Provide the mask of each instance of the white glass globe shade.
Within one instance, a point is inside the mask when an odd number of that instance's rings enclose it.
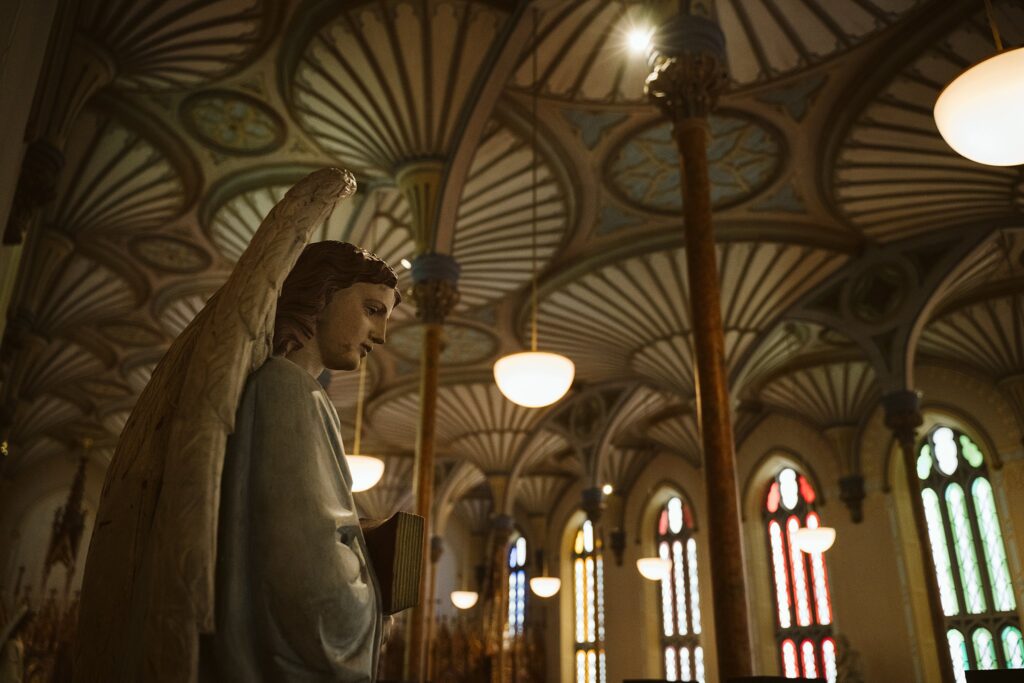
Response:
[[[641,575],[645,578],[652,581],[658,581],[667,577],[671,569],[672,564],[670,559],[659,557],[647,557],[636,560],[637,567]]]
[[[382,477],[385,467],[384,462],[380,459],[372,456],[354,455],[347,455],[346,457],[353,481],[352,492],[359,492],[365,491],[376,485]]]
[[[978,163],[995,166],[1011,166],[1024,164],[1024,66],[1024,47],[1000,53],[972,67],[953,80],[940,94],[934,106],[934,116],[939,132],[947,143],[959,154]]]
[[[822,526],[814,528],[801,528],[796,531],[794,535],[794,543],[798,549],[805,553],[814,554],[822,553],[831,548],[835,541],[836,537],[836,529]]]
[[[471,608],[478,602],[478,593],[474,591],[462,591],[460,590],[451,592],[451,600],[454,606],[462,610],[466,610]]]
[[[561,355],[547,352],[522,352],[502,357],[494,365],[494,377],[499,389],[506,398],[519,405],[532,408],[550,405],[563,397],[571,385],[575,374],[575,366],[571,360]]]
[[[534,594],[541,598],[548,598],[557,594],[560,589],[560,579],[553,577],[542,576],[531,578],[529,582],[531,590]]]

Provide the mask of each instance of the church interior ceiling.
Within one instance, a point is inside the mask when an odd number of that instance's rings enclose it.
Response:
[[[225,279],[263,217],[293,182],[318,166],[339,165],[356,172],[361,191],[326,219],[316,238],[351,240],[380,254],[396,269],[403,291],[412,285],[406,261],[425,249],[450,253],[461,263],[461,301],[446,323],[437,429],[442,472],[439,499],[476,530],[496,511],[543,515],[573,482],[628,487],[638,468],[659,450],[700,465],[677,155],[668,126],[643,96],[646,61],[623,48],[625,31],[651,23],[669,2],[542,0],[535,43],[528,8],[507,0],[242,0],[123,2],[85,1],[77,30],[87,47],[57,95],[88,100],[68,130],[60,185],[28,247],[14,318],[21,340],[3,371],[3,408],[12,426],[10,476],[68,456],[83,436],[95,440],[94,457],[107,460],[132,406],[164,351]],[[738,437],[773,410],[794,415],[822,429],[862,424],[895,371],[840,324],[902,318],[917,361],[966,365],[1024,402],[1024,289],[1024,179],[1019,168],[980,167],[949,150],[935,130],[930,107],[945,82],[992,51],[979,3],[962,0],[847,0],[783,3],[772,0],[717,0],[717,11],[728,45],[732,84],[712,118],[709,156],[728,367],[733,386]],[[392,319],[388,343],[368,362],[365,448],[386,458],[386,478],[359,500],[374,515],[407,506],[418,411],[419,350],[423,333],[408,297]],[[506,402],[489,376],[493,360],[528,344],[534,200],[540,344],[577,362],[577,385],[569,398],[549,409],[531,410]],[[437,234],[423,235],[402,182],[423,163],[444,169]],[[939,237],[963,252],[911,306],[907,295]],[[351,441],[359,375],[335,373],[324,379]],[[996,13],[1008,44],[1024,41],[1024,5],[996,0]],[[827,297],[856,261],[874,273]],[[805,315],[812,294],[829,315]]]

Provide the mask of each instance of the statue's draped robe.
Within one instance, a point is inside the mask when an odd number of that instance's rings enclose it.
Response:
[[[203,637],[200,658],[201,681],[301,683],[340,680],[349,683],[375,680],[382,628],[379,591],[372,571],[351,490],[351,476],[345,460],[337,413],[319,384],[309,374],[287,359],[273,357],[249,377],[237,413],[236,428],[229,440],[222,483],[216,574],[216,634]]]

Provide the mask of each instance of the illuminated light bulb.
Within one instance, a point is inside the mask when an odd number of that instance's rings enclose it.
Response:
[[[412,268],[412,264],[408,258],[402,258],[400,261],[401,265],[406,269],[410,269]]]
[[[540,598],[548,598],[553,596],[559,592],[561,583],[559,578],[553,577],[542,576],[540,577],[534,577],[530,579],[529,584],[532,592]]]
[[[627,32],[626,38],[626,42],[630,51],[635,54],[648,54],[652,44],[653,30],[641,27],[634,27]]]
[[[801,528],[796,531],[794,535],[794,543],[799,550],[805,553],[812,554],[818,554],[823,553],[831,548],[836,539],[836,529],[829,527],[822,526],[813,528]]]
[[[467,591],[459,590],[457,591],[453,591],[450,596],[452,602],[455,607],[461,610],[466,610],[471,608],[477,603],[479,596],[477,592],[473,591]]]
[[[506,398],[519,405],[532,408],[550,405],[562,398],[571,386],[575,372],[575,365],[570,359],[555,353],[531,351],[517,353],[505,356],[496,361],[493,368],[494,376],[499,389]]]
[[[994,166],[1011,166],[1024,164],[1024,126],[1020,123],[1024,115],[1024,47],[1002,52],[975,65],[958,76],[941,93],[934,104],[934,118],[939,131],[946,143],[959,154],[978,163]]]
[[[606,483],[602,488],[603,495],[611,495],[614,491],[614,487],[610,483]]]
[[[647,579],[653,581],[657,581],[665,579],[668,575],[671,569],[672,563],[670,559],[659,557],[646,557],[641,558],[636,561],[637,568],[642,576]]]
[[[356,455],[347,455],[346,457],[352,477],[352,492],[359,492],[365,491],[373,487],[379,482],[383,475],[385,467],[383,460],[372,456]]]

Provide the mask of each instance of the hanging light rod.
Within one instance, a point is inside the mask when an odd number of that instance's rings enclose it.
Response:
[[[568,358],[559,354],[538,351],[537,294],[537,190],[538,182],[537,167],[537,103],[539,83],[537,68],[537,36],[538,10],[534,7],[532,32],[533,50],[532,68],[533,77],[531,143],[532,152],[531,249],[532,274],[531,281],[531,351],[506,355],[494,363],[493,370],[496,384],[503,395],[516,404],[531,408],[548,406],[562,398],[571,386],[575,373],[575,364]]]
[[[1012,166],[1024,164],[1024,127],[1020,124],[1024,114],[1024,48],[1008,49],[1004,50],[990,0],[985,0],[986,12],[997,54],[969,68],[945,87],[934,104],[934,118],[939,132],[948,145],[960,155],[979,163],[992,166]]]

